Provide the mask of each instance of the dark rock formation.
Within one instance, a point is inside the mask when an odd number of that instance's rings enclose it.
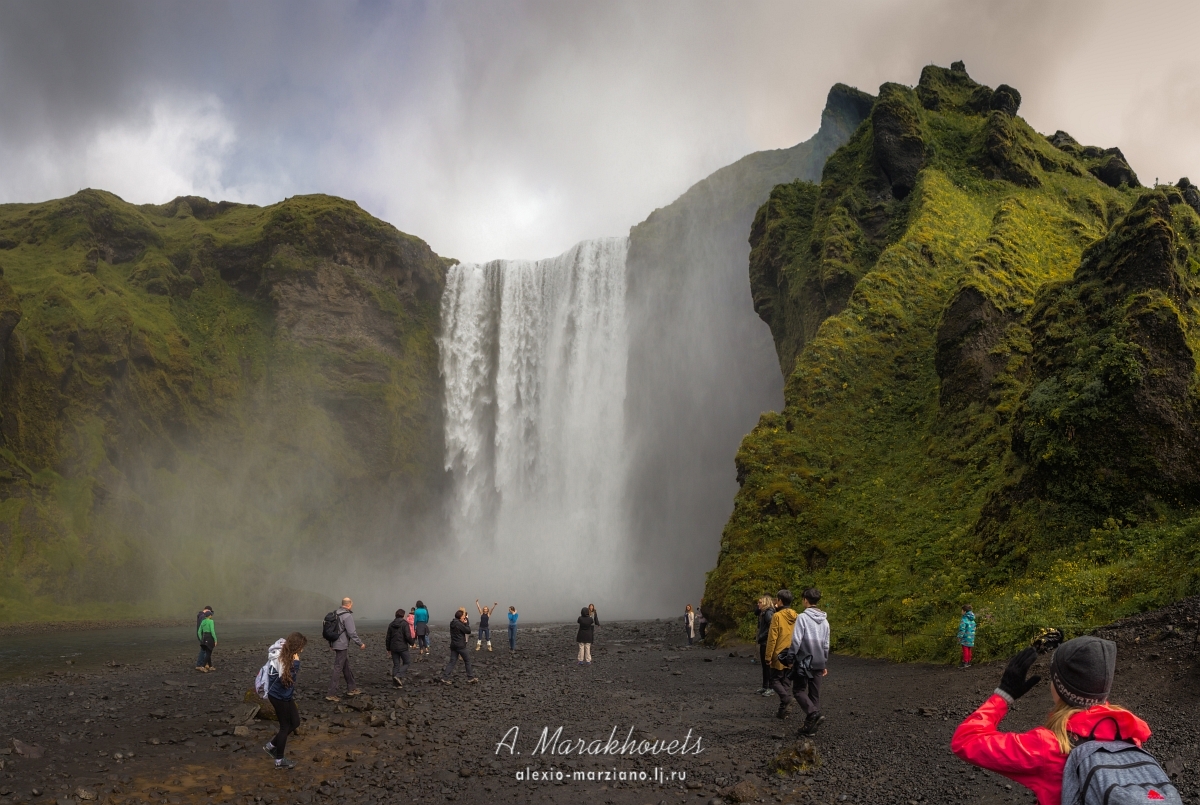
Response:
[[[919,113],[912,107],[910,90],[895,84],[883,84],[880,89],[879,97],[872,110],[871,119],[873,133],[872,150],[874,160],[888,181],[892,195],[898,199],[903,199],[909,194],[915,184],[917,175],[925,163],[925,147]]]
[[[993,353],[993,349],[1002,338],[1012,317],[1005,316],[985,294],[974,286],[966,285],[957,292],[943,313],[937,328],[935,366],[941,381],[939,403],[945,409],[961,408],[972,402],[983,402],[987,400],[992,381],[1004,366],[1005,358]]]

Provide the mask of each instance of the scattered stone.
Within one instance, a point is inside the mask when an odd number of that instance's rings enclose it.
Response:
[[[43,756],[45,751],[43,747],[35,744],[27,744],[15,738],[12,741],[12,747],[16,754],[31,759],[39,759]]]
[[[722,790],[720,795],[730,801],[736,803],[742,803],[753,802],[759,798],[760,794],[758,788],[753,781],[747,778],[734,785]]]
[[[92,801],[97,799],[97,793],[81,786],[76,789],[75,794],[78,799],[85,801]]]
[[[249,728],[243,725],[238,725],[240,726],[235,727],[232,734],[236,737],[246,737],[250,735],[250,731]]]
[[[799,773],[807,773],[821,765],[820,755],[813,741],[804,739],[781,749],[769,763],[770,770],[779,775],[791,775]]]

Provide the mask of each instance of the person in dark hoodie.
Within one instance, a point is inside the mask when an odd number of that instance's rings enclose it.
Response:
[[[268,699],[278,719],[279,728],[274,738],[264,746],[264,750],[275,760],[275,767],[279,769],[292,769],[295,764],[285,758],[286,743],[289,735],[300,727],[301,720],[294,699],[294,689],[301,665],[300,655],[307,643],[305,636],[298,632],[293,632],[286,638],[278,655],[270,657],[268,673]]]
[[[410,662],[409,649],[415,641],[415,634],[410,632],[411,627],[407,619],[406,611],[402,608],[395,611],[395,618],[388,627],[385,640],[385,646],[392,659],[392,680],[396,688],[403,688],[402,679],[407,673]]]
[[[774,600],[769,596],[763,596],[756,602],[755,611],[758,620],[756,640],[758,648],[762,683],[756,693],[761,695],[768,696],[774,695],[771,686],[771,670],[766,658],[766,647],[769,629],[775,612]]]
[[[594,612],[594,607],[581,607],[581,616],[577,619],[578,627],[576,639],[578,646],[578,652],[577,665],[590,665],[592,661],[591,656],[591,649],[594,637],[595,618],[588,612]]]
[[[454,619],[450,624],[450,659],[442,676],[442,681],[447,685],[452,684],[450,677],[457,663],[459,656],[463,659],[468,682],[472,683],[479,682],[473,673],[470,658],[466,648],[467,643],[471,630],[465,609],[460,608],[456,611]]]
[[[806,715],[806,719],[799,731],[799,735],[814,735],[825,719],[820,709],[820,692],[822,680],[828,673],[827,667],[830,644],[830,631],[826,613],[816,607],[821,598],[821,592],[815,588],[807,588],[802,593],[803,608],[797,617],[793,627],[791,644],[798,666],[793,676],[793,697]]]

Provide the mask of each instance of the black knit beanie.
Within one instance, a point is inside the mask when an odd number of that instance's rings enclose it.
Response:
[[[1061,698],[1072,706],[1086,708],[1106,703],[1111,692],[1115,669],[1117,648],[1114,642],[1090,636],[1081,636],[1066,642],[1057,648],[1051,660],[1050,671],[1053,686]]]

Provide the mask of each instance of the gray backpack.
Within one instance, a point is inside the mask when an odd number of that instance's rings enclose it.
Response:
[[[1064,771],[1061,804],[1066,805],[1142,805],[1182,805],[1182,799],[1163,768],[1151,754],[1131,742],[1084,739],[1069,754]]]

